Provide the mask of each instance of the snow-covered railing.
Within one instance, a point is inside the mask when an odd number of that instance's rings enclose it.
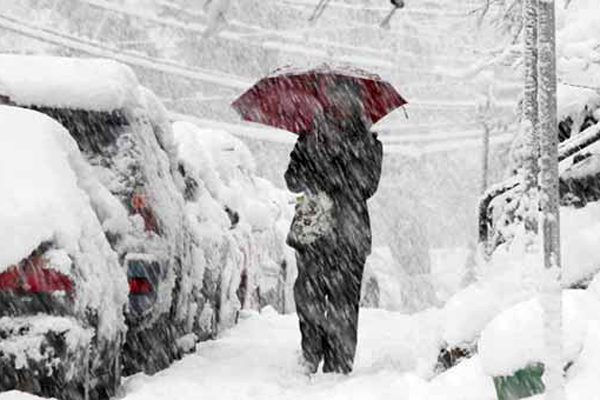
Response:
[[[446,109],[455,109],[462,108],[467,109],[472,108],[474,109],[481,105],[481,102],[476,101],[460,100],[443,101],[435,100],[421,100],[417,99],[410,101],[410,106],[413,107],[427,108]],[[494,103],[494,109],[512,109],[516,106],[513,100],[509,101],[502,101]]]
[[[289,144],[294,145],[297,136],[287,131],[248,122],[244,123],[231,123],[207,119],[203,118],[171,111],[168,113],[171,122],[181,121],[185,121],[193,123],[198,126],[206,128],[218,129],[226,131],[235,136],[240,136],[252,139],[261,140],[278,143]]]
[[[471,131],[469,132],[454,132],[450,134],[430,135],[402,135],[393,137],[380,135],[379,139],[383,144],[385,154],[402,154],[417,157],[430,154],[461,149],[477,147],[481,145],[481,131]],[[224,130],[236,136],[265,141],[286,144],[294,144],[297,136],[287,131],[249,122],[237,123],[218,121],[170,111],[169,116],[172,122],[179,121],[188,121],[202,127]],[[509,142],[515,134],[511,132],[504,132],[493,136],[490,144],[495,145]]]
[[[384,143],[390,144],[405,143],[409,142],[414,143],[441,144],[450,141],[458,141],[472,139],[476,139],[480,142],[483,135],[483,129],[460,130],[438,129],[427,132],[413,129],[399,129],[397,130],[401,133],[395,135],[383,134],[379,137]],[[508,133],[500,131],[496,131],[490,136],[493,138],[502,136]],[[374,129],[375,132],[382,133],[389,132],[385,129]],[[508,140],[512,139],[513,133],[509,133]]]
[[[564,142],[559,145],[559,162],[567,158],[595,142],[600,140],[600,122],[590,127],[583,132],[576,136]]]
[[[478,222],[479,242],[485,245],[486,254],[490,253],[488,246],[489,233],[491,226],[491,217],[488,212],[489,206],[494,199],[499,196],[519,186],[521,183],[520,179],[516,176],[514,176],[501,183],[494,185],[487,189],[483,196],[480,198],[478,208]]]
[[[516,177],[512,177],[507,180],[496,185],[488,189],[480,199],[478,208],[479,224],[479,239],[480,243],[487,243],[489,236],[489,231],[493,224],[491,217],[488,213],[489,206],[495,198],[516,188],[521,185],[521,181]],[[559,146],[559,162],[563,161],[580,151],[600,140],[600,123],[590,127],[578,135],[563,142]],[[488,250],[492,252],[493,248]]]

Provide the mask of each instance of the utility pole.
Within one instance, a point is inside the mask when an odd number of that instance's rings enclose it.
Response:
[[[492,71],[485,80],[486,90],[486,96],[485,101],[478,106],[476,112],[483,131],[482,140],[482,164],[480,190],[480,195],[484,195],[489,185],[489,165],[490,143],[490,135],[492,128],[492,119],[494,115],[494,76]],[[465,265],[465,273],[461,282],[461,287],[466,287],[477,280],[477,263],[482,260],[481,255],[485,254],[484,244],[479,243],[475,240],[470,242],[468,246],[468,253]]]
[[[544,275],[543,292],[541,298],[544,313],[544,327],[546,351],[545,369],[546,381],[546,400],[565,400],[562,348],[562,303],[559,200],[558,181],[558,140],[556,53],[555,0],[539,0],[539,36],[538,40],[539,62],[539,84],[540,160],[540,171],[539,182],[541,194],[541,228],[543,241]]]
[[[538,89],[538,14],[539,0],[524,0],[522,13],[524,30],[523,57],[524,63],[524,81],[522,115],[520,133],[528,150],[522,162],[520,174],[523,174],[524,189],[523,194],[523,200],[527,203],[524,209],[523,221],[526,231],[538,234],[538,179],[539,169],[538,162],[540,154],[539,120]]]
[[[483,195],[489,186],[489,163],[491,120],[493,117],[493,84],[490,82],[488,86],[485,103],[480,106],[478,112],[481,125],[483,130],[482,155],[482,168],[481,187],[480,194]]]

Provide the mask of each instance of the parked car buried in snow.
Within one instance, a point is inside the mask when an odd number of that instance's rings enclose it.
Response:
[[[287,193],[278,191],[267,182],[254,176],[242,166],[231,164],[231,157],[247,156],[242,147],[235,143],[236,151],[230,151],[231,138],[222,143],[226,149],[208,147],[204,150],[216,156],[209,175],[196,174],[203,168],[191,160],[186,164],[180,156],[174,139],[171,124],[161,103],[150,91],[141,87],[131,69],[112,61],[53,57],[0,55],[0,101],[46,114],[62,124],[76,143],[95,183],[86,180],[78,181],[84,188],[103,232],[102,239],[108,242],[121,268],[114,274],[129,283],[128,300],[113,309],[114,314],[123,315],[128,331],[120,331],[121,346],[115,346],[120,361],[115,370],[126,375],[138,372],[154,373],[168,365],[185,351],[194,349],[195,340],[213,337],[218,330],[235,323],[240,308],[257,308],[266,304],[281,304],[280,310],[290,309],[282,299],[291,296],[292,273],[281,279],[280,271],[293,266],[284,243],[285,235],[292,209],[287,203]],[[38,380],[35,385],[20,389],[48,396]],[[88,386],[99,392],[106,385],[102,382],[89,382]],[[25,311],[15,309],[10,321],[20,318]],[[205,186],[214,189],[216,183],[217,193],[202,191]],[[208,133],[201,140],[214,144]],[[13,387],[0,383],[0,390]],[[27,258],[30,252],[11,263]],[[85,352],[76,352],[77,356],[85,357]]]
[[[189,278],[191,269],[189,232],[184,215],[183,185],[176,169],[176,155],[170,142],[171,128],[160,103],[151,92],[141,87],[132,71],[127,67],[112,61],[53,57],[2,55],[0,59],[0,91],[12,104],[36,110],[57,120],[66,128],[89,164],[102,187],[106,193],[102,196],[91,195],[92,203],[108,240],[115,252],[129,282],[129,302],[125,314],[128,328],[122,351],[122,367],[125,374],[141,371],[153,373],[167,366],[181,355],[176,343],[178,337],[188,333],[189,305],[191,285],[181,281]]]
[[[122,312],[126,302],[127,284],[116,254],[110,247],[90,201],[89,190],[100,186],[66,130],[55,121],[40,113],[15,107],[0,106],[0,118],[3,128],[0,137],[0,237],[3,245],[0,249],[0,391],[16,389],[69,400],[84,398],[94,399],[112,396],[120,380],[120,349],[124,336],[125,324]]]
[[[253,156],[243,142],[229,133],[221,130],[201,127],[191,122],[194,118],[187,117],[188,121],[177,120],[173,125],[174,133],[180,156],[180,169],[185,176],[187,201],[186,208],[195,242],[203,244],[198,249],[204,261],[201,273],[205,284],[202,290],[209,301],[203,306],[204,324],[207,318],[214,318],[214,333],[235,323],[241,309],[256,309],[269,305],[283,313],[293,309],[292,284],[295,277],[295,262],[293,250],[285,245],[285,239],[294,211],[291,201],[293,197],[289,192],[275,187],[272,183],[255,175]]]

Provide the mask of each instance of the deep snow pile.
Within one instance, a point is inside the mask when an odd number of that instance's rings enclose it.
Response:
[[[98,310],[99,324],[99,334],[111,337],[124,329],[122,310],[127,298],[127,284],[115,254],[111,249],[93,210],[90,195],[96,195],[100,190],[88,164],[84,161],[74,141],[59,123],[40,113],[14,107],[0,106],[0,121],[3,128],[0,134],[0,224],[0,243],[0,272],[25,258],[44,241],[53,241],[57,249],[49,259],[50,266],[72,277],[75,282],[77,315],[83,318],[87,309]]]
[[[8,54],[1,54],[0,59],[0,95],[8,96],[13,103],[24,106],[32,105],[62,108],[83,109],[98,111],[110,111],[127,107],[140,102],[137,78],[130,68],[115,61],[104,59],[82,59],[67,57],[33,56],[27,56]]]
[[[503,311],[490,322],[483,331],[479,343],[479,352],[485,372],[491,376],[507,376],[528,365],[538,362],[543,362],[545,357],[544,341],[543,313],[541,299],[538,295],[537,297],[518,304]],[[584,290],[564,290],[563,295],[563,356],[566,363],[576,360],[582,350],[588,331],[590,322],[600,323],[600,300],[595,295]]]
[[[220,299],[218,320],[223,328],[235,323],[240,308],[256,308],[270,303],[281,312],[292,311],[291,285],[295,277],[295,260],[292,250],[285,245],[285,239],[293,213],[292,196],[285,191],[276,188],[269,182],[255,175],[253,158],[248,149],[241,141],[224,131],[200,128],[190,122],[176,122],[173,126],[175,139],[187,179],[193,180],[196,184],[187,183],[187,213],[197,245],[195,257],[203,268],[197,271],[198,276],[207,276],[212,283],[204,289]],[[207,322],[215,311],[215,304],[206,304],[203,320]]]
[[[526,237],[521,227],[517,227],[512,242],[502,245],[496,249],[491,260],[478,268],[479,280],[452,296],[444,306],[444,329],[443,338],[451,346],[461,346],[474,344],[485,325],[504,309],[532,297],[538,292],[540,283],[538,277],[542,272],[542,260],[539,252],[528,253],[524,250]],[[561,223],[563,284],[564,288],[580,282],[589,281],[600,269],[600,255],[597,251],[600,246],[599,232],[600,228],[600,203],[590,203],[583,209],[561,208]]]
[[[566,371],[566,389],[569,399],[596,399],[600,384],[597,378],[600,365],[600,298],[589,290],[568,290],[563,292],[563,360]],[[479,345],[479,349],[483,369],[488,376],[507,376],[533,363],[542,362],[545,356],[541,300],[536,298],[520,303],[502,312],[483,331]],[[531,399],[543,399],[543,396],[536,396]]]

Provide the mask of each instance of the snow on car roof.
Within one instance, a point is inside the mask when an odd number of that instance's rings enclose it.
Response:
[[[42,242],[59,238],[62,243],[77,242],[82,223],[82,210],[86,207],[90,207],[86,197],[77,185],[77,178],[69,163],[69,155],[61,138],[70,139],[67,132],[59,123],[40,113],[16,107],[0,106],[0,122],[3,128],[0,134],[0,231],[0,271],[28,256]]]
[[[29,55],[0,54],[0,95],[8,97],[10,101],[19,105],[90,110],[95,111],[111,111],[138,104],[140,98],[138,81],[134,73],[129,67],[112,60],[85,58],[75,58]]]

